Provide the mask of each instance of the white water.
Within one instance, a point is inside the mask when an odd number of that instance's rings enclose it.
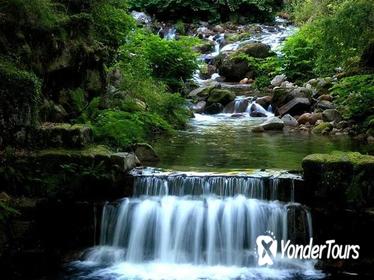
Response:
[[[276,16],[275,24],[271,26],[263,25],[259,24],[257,25],[261,30],[261,31],[252,35],[249,39],[232,43],[222,46],[222,42],[224,41],[224,34],[218,34],[215,36],[210,36],[207,40],[214,41],[215,45],[214,50],[212,53],[202,55],[200,59],[202,61],[208,61],[215,58],[222,52],[230,52],[234,51],[243,46],[249,43],[260,42],[269,45],[272,51],[274,51],[277,55],[281,55],[281,48],[283,43],[285,39],[295,33],[298,29],[294,26],[289,24],[289,22]],[[220,77],[218,73],[214,73],[209,79],[205,80],[200,78],[199,70],[194,73],[193,79],[197,84],[202,85],[206,84]]]
[[[311,228],[311,217],[309,211],[299,204],[279,202],[279,177],[250,177],[246,175],[227,175],[191,173],[190,174],[154,172],[144,171],[145,175],[135,175],[134,196],[115,203],[109,203],[105,205],[102,216],[101,239],[100,246],[90,249],[86,254],[84,262],[76,262],[76,266],[85,268],[94,267],[93,271],[85,279],[228,279],[291,279],[296,276],[311,279],[318,279],[322,275],[313,269],[313,264],[309,262],[281,259],[277,256],[274,267],[257,267],[256,237],[270,231],[278,240],[287,239],[304,225],[305,240],[309,239]]]

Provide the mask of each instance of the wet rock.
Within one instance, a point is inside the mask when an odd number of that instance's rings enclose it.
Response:
[[[256,99],[256,103],[265,108],[266,108],[271,104],[272,100],[272,96],[262,96],[264,97],[260,97]]]
[[[224,108],[222,104],[218,103],[215,103],[208,105],[205,110],[205,113],[210,114],[218,114],[222,112]]]
[[[198,103],[192,106],[192,110],[197,113],[201,113],[205,111],[206,103],[206,101],[199,101]]]
[[[247,78],[242,79],[239,83],[242,84],[248,84],[249,83],[249,79]]]
[[[304,98],[300,97],[301,98],[295,98],[290,101],[278,109],[278,113],[282,116],[286,114],[297,115],[299,115],[305,112],[310,110],[311,104],[308,98]]]
[[[194,47],[194,51],[195,50],[203,54],[205,54],[213,52],[215,45],[216,44],[212,41],[205,40],[207,41],[204,41],[200,44]]]
[[[235,113],[231,115],[231,118],[241,118],[245,116],[244,114],[240,113]]]
[[[324,122],[340,122],[342,119],[342,117],[340,113],[335,109],[326,109],[328,110],[324,110],[322,114],[322,118]]]
[[[282,74],[280,75],[278,75],[273,78],[271,82],[271,85],[275,87],[278,86],[279,86],[285,81],[286,81],[287,78],[286,75]]]
[[[322,122],[324,123],[321,123],[312,129],[312,132],[315,134],[320,134],[324,135],[328,134],[332,131],[333,127],[330,123]]]
[[[226,105],[235,99],[236,95],[230,91],[228,90],[215,88],[211,90],[208,98],[207,101],[208,104],[219,103],[223,105],[224,106]]]
[[[284,126],[284,122],[280,119],[277,117],[271,117],[263,123],[258,126],[261,127],[266,131],[271,130],[283,130]]]
[[[139,143],[135,145],[134,152],[136,156],[142,164],[147,163],[152,163],[157,162],[160,160],[158,156],[154,150],[152,146],[146,143]]]
[[[246,54],[246,55],[257,58],[264,58],[268,57],[272,55],[270,48],[271,47],[267,45],[262,43],[249,43],[237,50],[237,52]]]
[[[287,126],[295,127],[298,126],[298,122],[295,118],[288,114],[284,115],[281,119],[284,123]]]
[[[261,112],[255,111],[251,111],[250,114],[251,117],[267,117],[267,115]]]

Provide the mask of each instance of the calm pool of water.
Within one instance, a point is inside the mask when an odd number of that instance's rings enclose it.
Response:
[[[197,115],[195,119],[191,120],[186,130],[177,132],[174,136],[158,139],[153,145],[162,160],[157,167],[185,171],[212,171],[221,172],[237,170],[262,169],[283,169],[290,170],[301,169],[301,162],[306,155],[314,153],[328,153],[335,150],[348,151],[358,151],[373,154],[374,148],[360,143],[347,136],[337,136],[331,137],[297,133],[278,132],[256,133],[251,132],[252,127],[264,121],[264,119],[246,117],[240,118],[234,118],[227,114],[220,114],[215,116]]]

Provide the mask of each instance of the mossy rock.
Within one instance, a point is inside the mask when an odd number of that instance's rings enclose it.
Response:
[[[72,125],[67,123],[44,123],[39,127],[37,131],[36,138],[40,147],[61,147],[80,148],[92,143],[92,139],[93,135],[91,128],[89,126],[82,124],[76,124]]]
[[[238,82],[244,78],[253,78],[253,73],[251,72],[251,68],[247,60],[243,57],[239,57],[234,53],[229,55],[225,54],[221,54],[217,59],[217,65],[218,71],[220,75],[226,78],[226,81],[233,82]]]
[[[328,134],[333,128],[333,127],[330,123],[324,122],[322,123],[321,123],[312,129],[312,132],[315,134]]]
[[[364,155],[354,152],[334,152],[330,154],[316,154],[310,155],[304,158],[302,164],[304,171],[304,177],[306,182],[313,194],[314,204],[326,203],[335,207],[348,206],[358,207],[365,206],[374,206],[374,195],[371,190],[374,188],[374,183],[372,179],[372,175],[374,171],[374,156]]]
[[[36,127],[38,119],[38,106],[40,99],[41,89],[41,85],[40,81],[33,73],[25,71],[16,67],[13,63],[6,61],[0,59],[0,145],[27,145],[32,130]]]
[[[235,99],[236,95],[232,92],[228,90],[222,89],[213,89],[212,91],[211,89],[207,102],[208,100],[208,104],[219,103],[223,105],[224,106],[226,105]]]
[[[82,149],[72,149],[60,148],[46,149],[30,153],[24,153],[18,154],[13,158],[2,158],[5,167],[0,169],[0,192],[3,191],[15,196],[45,197],[58,196],[90,197],[93,192],[100,193],[107,193],[114,186],[121,188],[115,190],[120,192],[124,186],[124,181],[128,171],[135,167],[139,162],[134,153],[117,153],[104,146],[98,145],[92,145]]]
[[[258,58],[265,58],[270,56],[274,54],[271,51],[270,46],[267,45],[262,43],[250,43],[237,50],[238,53],[243,53],[251,57]]]

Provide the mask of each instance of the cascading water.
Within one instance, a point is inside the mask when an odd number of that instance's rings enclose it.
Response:
[[[286,262],[277,260],[273,268],[262,268],[257,266],[256,237],[270,231],[278,240],[291,238],[294,232],[304,227],[305,240],[309,240],[311,233],[311,221],[309,211],[299,204],[291,202],[280,202],[286,198],[280,195],[279,178],[241,175],[234,175],[161,173],[157,174],[135,176],[133,197],[113,203],[107,203],[104,207],[102,217],[100,246],[87,251],[84,262],[80,262],[78,266],[95,267],[84,279],[239,279],[291,279],[295,276],[312,275],[319,277],[310,263],[298,261]]]

